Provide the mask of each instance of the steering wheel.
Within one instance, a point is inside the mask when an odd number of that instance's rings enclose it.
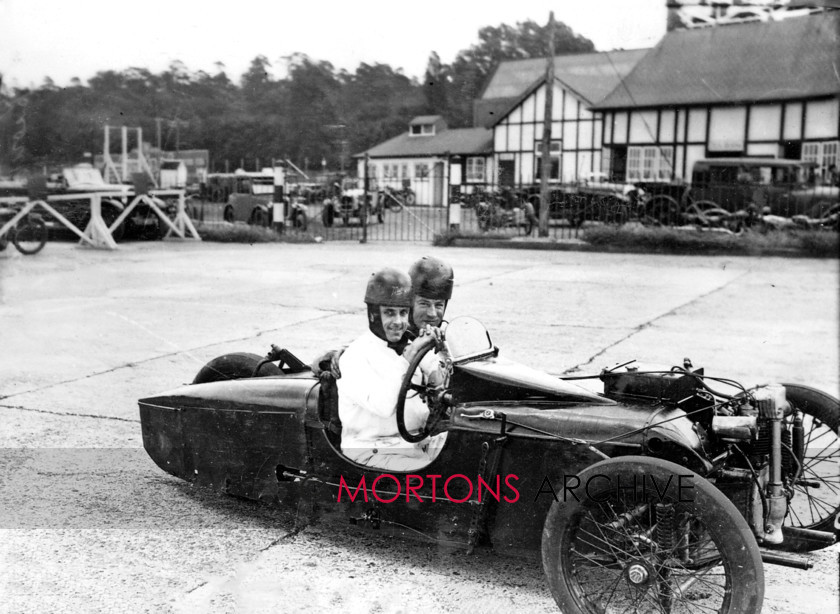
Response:
[[[418,351],[411,361],[402,381],[398,397],[396,409],[396,417],[399,433],[404,440],[411,443],[416,443],[428,437],[433,429],[445,414],[449,404],[447,402],[448,396],[430,386],[412,383],[412,378],[419,365],[428,352],[435,348],[435,344],[429,344]],[[409,389],[425,395],[429,406],[430,412],[425,425],[415,434],[409,432],[405,423],[405,405],[407,393]],[[444,381],[448,381],[448,377],[451,373],[451,366],[447,360],[446,377]]]

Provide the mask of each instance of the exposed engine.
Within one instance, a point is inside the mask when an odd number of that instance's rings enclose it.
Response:
[[[705,376],[702,368],[693,370],[690,360],[686,359],[682,367],[674,367],[668,371],[643,371],[629,366],[626,372],[606,371],[601,374],[606,396],[676,407],[685,411],[702,441],[704,455],[714,467],[708,477],[731,499],[751,524],[759,543],[780,544],[783,540],[782,525],[788,512],[788,504],[794,493],[793,484],[800,484],[805,455],[805,446],[802,414],[787,400],[785,387],[775,383],[746,390],[735,382]],[[741,389],[733,394],[724,394],[713,389],[710,385],[716,382]]]

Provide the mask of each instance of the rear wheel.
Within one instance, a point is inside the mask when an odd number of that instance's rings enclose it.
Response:
[[[680,210],[679,203],[672,197],[665,195],[660,195],[654,197],[647,203],[642,221],[644,224],[667,225],[676,225],[680,220]]]
[[[267,217],[265,213],[262,209],[257,208],[253,210],[251,216],[250,220],[250,224],[257,226],[267,226]]]
[[[297,229],[301,231],[307,231],[308,221],[306,215],[303,211],[299,211],[294,217],[293,222],[293,226]]]
[[[45,245],[47,240],[48,232],[47,226],[42,219],[30,216],[27,216],[20,220],[17,225],[13,235],[13,242],[18,251],[26,255],[32,255],[38,253]]]
[[[661,459],[645,457],[628,457],[605,460],[589,467],[578,476],[578,487],[563,501],[555,501],[546,517],[542,541],[542,560],[550,589],[562,613],[623,614],[627,612],[677,613],[712,612],[731,614],[759,614],[763,600],[764,580],[760,552],[750,528],[735,506],[707,480],[683,467]]]
[[[232,353],[217,357],[206,364],[197,374],[192,383],[197,384],[254,377],[260,377],[276,375],[282,375],[282,371],[277,366],[270,362],[263,362],[264,358],[252,353]]]
[[[223,221],[230,223],[234,223],[234,213],[232,207],[229,206],[224,209],[223,216]]]

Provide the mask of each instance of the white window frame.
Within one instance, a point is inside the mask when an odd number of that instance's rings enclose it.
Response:
[[[414,164],[414,175],[416,180],[423,181],[428,181],[430,173],[430,168],[428,163],[418,163],[420,162]]]
[[[486,183],[486,161],[484,157],[468,157],[466,160],[466,183]]]
[[[434,124],[416,124],[411,126],[411,130],[409,132],[409,136],[430,136],[435,134],[435,128]]]
[[[630,182],[635,181],[655,181],[670,180],[673,175],[673,160],[674,152],[673,147],[649,146],[630,146],[627,150],[626,180]]]
[[[802,161],[816,163],[815,174],[817,178],[827,178],[829,166],[834,165],[840,168],[840,141],[835,140],[833,141],[807,142],[802,144],[802,152],[801,157]]]

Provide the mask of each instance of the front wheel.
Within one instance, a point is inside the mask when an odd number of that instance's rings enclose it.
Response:
[[[562,612],[607,614],[715,612],[721,614],[759,614],[764,594],[763,568],[759,548],[746,521],[731,502],[707,480],[685,468],[665,460],[647,457],[622,457],[593,464],[571,480],[564,479],[563,499],[554,502],[546,518],[542,540],[542,561],[550,589]]]
[[[48,234],[48,230],[44,221],[38,217],[27,216],[20,221],[17,225],[12,238],[14,244],[18,251],[26,255],[33,255],[42,250],[46,243]]]
[[[840,512],[840,479],[838,469],[840,465],[840,400],[817,389],[795,384],[783,384],[786,390],[786,397],[803,415],[804,458],[801,475],[794,485],[794,495],[789,504],[789,511],[783,525],[783,533],[786,526],[821,531],[837,532],[838,528],[835,524]],[[785,535],[782,548],[796,552],[810,551],[824,547],[823,543],[814,543],[798,536]]]

